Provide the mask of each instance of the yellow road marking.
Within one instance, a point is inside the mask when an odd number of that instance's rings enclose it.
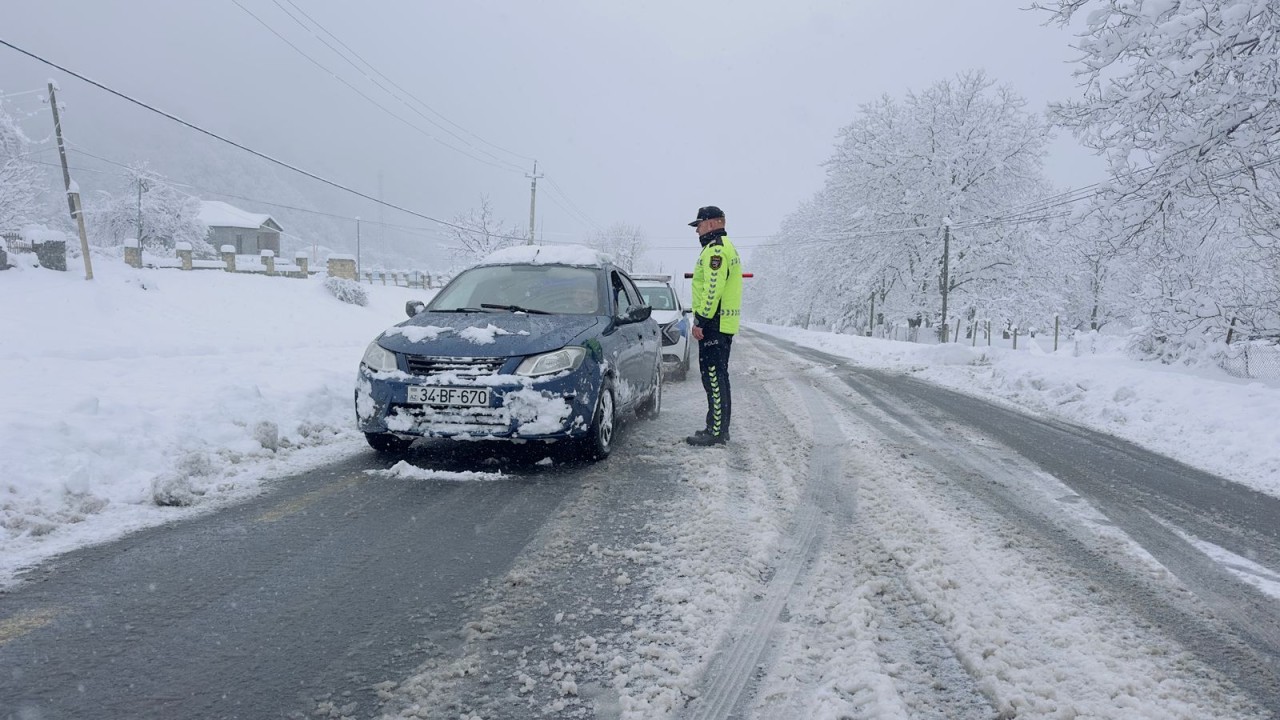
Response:
[[[20,613],[0,621],[0,645],[3,645],[51,623],[58,614],[58,610],[54,608],[46,608],[38,610]]]
[[[255,520],[259,522],[274,522],[299,511],[330,495],[350,488],[363,480],[361,476],[356,476],[310,492],[283,503],[279,506],[258,516]]]

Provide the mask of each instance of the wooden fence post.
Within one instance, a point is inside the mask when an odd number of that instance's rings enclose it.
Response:
[[[1013,345],[1013,350],[1017,350],[1018,332],[1018,328],[1014,326],[1012,335]]]
[[[1055,315],[1054,347],[1054,352],[1057,352],[1059,347],[1059,339],[1060,319],[1058,315]]]

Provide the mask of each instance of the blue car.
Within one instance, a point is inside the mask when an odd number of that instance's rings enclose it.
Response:
[[[497,439],[568,444],[592,460],[609,456],[618,419],[631,413],[654,418],[661,412],[662,374],[659,328],[629,275],[592,249],[574,246],[523,246],[500,251],[456,276],[429,304],[409,302],[408,320],[384,332],[368,347],[359,368],[355,397],[357,420],[371,447],[382,453],[401,453],[417,438]]]

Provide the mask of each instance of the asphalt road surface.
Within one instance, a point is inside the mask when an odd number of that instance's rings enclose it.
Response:
[[[601,464],[541,463],[542,449],[495,453],[485,445],[430,443],[408,458],[419,466],[444,470],[503,470],[498,480],[467,482],[409,480],[375,473],[391,464],[369,451],[325,470],[279,480],[254,501],[56,558],[0,597],[0,718],[54,720],[63,718],[542,717],[807,717],[835,702],[833,717],[877,717],[877,709],[833,678],[851,674],[850,661],[892,668],[882,691],[909,717],[1011,718],[1037,705],[1001,690],[1011,681],[956,631],[945,607],[888,535],[913,507],[935,500],[958,526],[1004,534],[1026,563],[1009,571],[1029,574],[1049,568],[1064,581],[1063,596],[1089,597],[1136,629],[1186,653],[1170,666],[1224,693],[1224,715],[1267,718],[1280,704],[1280,604],[1192,545],[1195,537],[1271,568],[1280,568],[1280,502],[1104,435],[1043,419],[749,332],[734,347],[734,441],[729,449],[691,450],[680,442],[705,409],[696,378],[669,386],[661,419],[624,425],[613,457]],[[814,655],[831,634],[818,605],[868,577],[878,583],[866,606],[880,631],[856,656]],[[1098,538],[1120,532],[1172,575],[1162,578]],[[1048,501],[1029,484],[1032,474],[1069,489]],[[1096,526],[1082,525],[1072,509],[1088,505],[1100,514]],[[715,604],[671,594],[719,590]],[[996,615],[1016,599],[990,597]],[[1024,627],[1028,649],[1040,641]]]

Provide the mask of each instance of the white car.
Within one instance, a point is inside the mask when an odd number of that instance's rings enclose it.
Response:
[[[687,377],[690,361],[690,337],[692,324],[691,309],[684,307],[678,295],[671,286],[671,275],[655,275],[635,274],[631,276],[638,288],[644,301],[652,308],[652,318],[660,325],[662,363],[664,372],[682,381]]]

